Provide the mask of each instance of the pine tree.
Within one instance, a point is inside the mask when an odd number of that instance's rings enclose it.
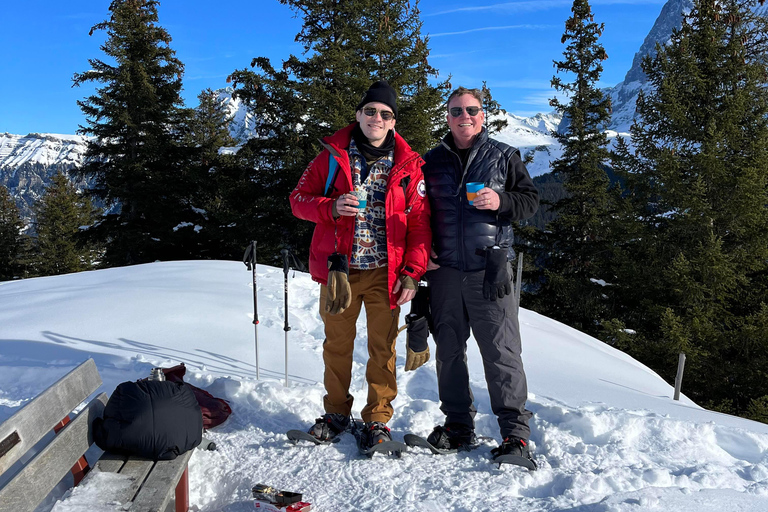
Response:
[[[22,239],[21,232],[23,225],[18,208],[15,203],[8,190],[5,186],[0,186],[0,281],[9,280],[19,276],[19,257],[22,247]]]
[[[280,0],[284,4],[290,6],[305,23],[295,40],[303,46],[305,59],[292,55],[277,70],[267,58],[258,57],[251,62],[256,71],[238,70],[229,77],[236,84],[236,93],[247,105],[260,124],[256,127],[256,136],[238,153],[249,161],[253,169],[253,194],[247,212],[254,238],[265,241],[259,255],[275,257],[283,243],[307,251],[312,226],[308,223],[296,223],[286,199],[307,165],[323,149],[318,141],[354,121],[355,109],[364,93],[374,80],[385,79],[399,92],[397,129],[416,151],[423,152],[437,143],[442,114],[443,90],[428,84],[428,78],[437,74],[427,61],[429,51],[426,38],[422,36],[417,2],[413,8],[407,0],[358,0],[351,2],[292,0]]]
[[[86,163],[79,171],[80,175],[94,179],[93,194],[108,206],[108,213],[95,232],[107,241],[106,262],[111,265],[131,264],[178,257],[174,250],[175,230],[190,212],[183,203],[184,191],[179,188],[186,180],[183,150],[179,143],[184,116],[180,95],[183,66],[170,47],[171,38],[167,31],[158,25],[157,0],[113,0],[109,6],[110,18],[92,27],[91,32],[105,30],[108,38],[101,48],[109,60],[89,59],[90,70],[73,77],[75,87],[91,81],[100,84],[95,94],[77,103],[87,118],[87,126],[80,128],[79,133],[92,136],[86,155]]]
[[[191,153],[190,182],[194,184],[191,204],[198,216],[194,226],[183,228],[190,232],[190,240],[194,241],[194,252],[197,257],[217,259],[236,259],[242,256],[243,247],[249,243],[247,227],[249,220],[243,213],[250,207],[242,200],[258,193],[251,183],[250,171],[237,153],[238,142],[230,135],[229,128],[232,118],[216,92],[206,89],[198,95],[199,103],[190,117],[187,136],[185,143]]]
[[[76,272],[93,268],[100,255],[95,247],[87,243],[82,234],[83,229],[92,226],[98,218],[100,212],[93,207],[89,198],[79,194],[70,180],[61,173],[53,177],[44,194],[35,204],[34,208],[37,236],[33,256],[33,270],[36,275],[54,275]]]
[[[616,165],[626,176],[633,212],[623,259],[628,263],[620,279],[624,309],[620,326],[637,330],[632,346],[636,354],[671,380],[677,351],[687,354],[685,385],[687,394],[702,404],[743,415],[768,389],[768,220],[768,78],[764,59],[768,51],[768,19],[754,13],[755,1],[710,2],[698,0],[666,46],[657,48],[657,54],[642,65],[654,89],[637,100],[638,118],[631,131],[634,153],[625,143],[618,150]]]
[[[434,87],[428,80],[437,76],[439,72],[428,63],[429,49],[429,38],[421,35],[423,23],[420,18],[419,2],[408,0],[372,0],[369,9],[362,13],[363,32],[367,38],[364,42],[370,44],[370,50],[362,48],[363,69],[368,71],[368,79],[363,83],[357,101],[375,78],[385,78],[398,93],[398,113],[397,130],[417,153],[423,154],[436,145],[445,131],[444,126],[445,111],[443,94],[451,88],[446,80]]]
[[[598,86],[603,61],[608,57],[598,40],[604,29],[604,24],[596,24],[588,0],[574,0],[571,17],[566,21],[562,42],[567,44],[562,60],[555,62],[557,73],[569,73],[573,81],[566,81],[556,74],[551,81],[553,88],[566,94],[570,100],[565,104],[554,98],[549,103],[570,122],[564,133],[552,132],[563,148],[563,156],[552,163],[553,174],[562,180],[566,195],[551,206],[556,215],[546,231],[533,234],[534,244],[543,254],[536,255],[539,265],[544,267],[543,281],[533,302],[534,309],[592,335],[600,332],[600,323],[610,317],[607,292],[613,278],[609,265],[612,240],[610,219],[616,194],[605,171],[610,155],[607,148],[608,142],[604,129],[610,118],[610,99],[602,94]]]
[[[485,127],[489,135],[499,132],[508,126],[508,120],[503,116],[506,112],[497,101],[493,99],[490,88],[487,85],[486,81],[483,81],[482,89],[483,95],[483,100],[482,104],[485,117]]]

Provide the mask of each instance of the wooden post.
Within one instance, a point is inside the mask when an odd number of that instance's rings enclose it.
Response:
[[[522,272],[523,268],[523,259],[524,253],[520,252],[517,257],[517,264],[516,283],[515,287],[517,310],[519,311],[520,300],[521,288]]]
[[[684,369],[686,356],[682,351],[679,355],[677,374],[675,381],[674,400],[679,400]]]
[[[188,466],[184,471],[177,485],[175,492],[175,512],[188,512],[189,508],[189,494],[188,471]]]
[[[86,474],[90,471],[90,467],[84,455],[80,457],[80,458],[71,469],[71,472],[74,478],[74,486],[77,486],[82,481]],[[71,420],[69,416],[65,416],[58,424],[54,426],[54,433],[58,434]]]

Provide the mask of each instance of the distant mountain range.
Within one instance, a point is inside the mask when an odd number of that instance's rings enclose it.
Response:
[[[75,135],[66,135],[31,133],[25,136],[0,133],[0,184],[7,187],[20,210],[23,219],[28,226],[32,216],[32,206],[43,193],[51,178],[60,172],[66,173],[82,164],[86,149],[86,138]],[[75,181],[79,189],[87,185],[84,181]]]
[[[41,195],[50,178],[59,172],[66,172],[82,164],[86,147],[86,139],[82,136],[33,133],[24,136],[5,133],[0,133],[0,184],[5,185],[15,199],[26,222],[30,221],[32,214],[31,207]],[[609,128],[612,137],[619,133],[627,133],[635,115],[635,104],[638,92],[648,86],[640,65],[643,57],[651,51],[657,43],[665,44],[675,27],[680,27],[682,18],[681,13],[689,11],[692,6],[691,0],[669,0],[663,7],[659,16],[634,58],[632,66],[621,83],[604,91],[612,97],[613,113]],[[527,117],[505,114],[509,126],[493,137],[520,149],[524,156],[533,155],[533,163],[528,166],[531,177],[537,177],[549,172],[551,161],[561,156],[563,150],[551,134],[560,126],[561,116],[555,112]],[[238,140],[245,141],[252,130],[253,119],[238,100],[232,98],[232,88],[218,90],[219,98],[233,117],[229,132]],[[82,182],[76,186],[85,187],[86,183]]]

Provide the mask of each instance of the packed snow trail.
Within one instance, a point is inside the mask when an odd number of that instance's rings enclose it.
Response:
[[[195,452],[190,464],[190,495],[192,510],[238,512],[253,511],[250,489],[256,482],[302,493],[317,511],[556,511],[607,512],[678,511],[683,512],[768,511],[768,425],[703,410],[686,399],[672,401],[672,388],[642,364],[590,337],[525,309],[520,310],[524,362],[529,381],[529,409],[533,411],[531,446],[540,469],[534,471],[491,464],[489,451],[495,442],[469,452],[438,456],[413,448],[400,459],[379,454],[370,459],[360,455],[351,434],[331,446],[292,445],[285,436],[287,429],[306,429],[322,412],[322,326],[317,309],[318,286],[301,272],[289,275],[289,387],[284,387],[283,270],[258,266],[260,381],[255,380],[251,275],[240,262],[199,261],[159,263],[0,284],[0,422],[84,359],[93,356],[105,383],[102,389],[109,393],[121,382],[147,376],[152,367],[187,363],[186,380],[230,401],[234,412],[227,422],[206,435],[218,445],[218,452]],[[434,360],[413,372],[403,372],[404,356],[397,357],[399,393],[390,427],[396,441],[409,431],[425,437],[443,418],[438,403]],[[477,433],[499,441],[498,425],[491,411],[478,350],[470,339],[468,357],[477,409]],[[117,504],[93,505],[94,489],[79,487],[55,503],[68,486],[65,481],[45,508],[61,512],[121,510]],[[351,391],[356,398],[353,413],[358,417],[365,400],[365,315],[360,317]],[[120,485],[106,477],[98,486]],[[404,355],[404,338],[401,334],[397,352]]]

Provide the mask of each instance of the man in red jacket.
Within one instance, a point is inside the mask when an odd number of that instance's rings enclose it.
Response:
[[[364,303],[367,317],[369,357],[366,372],[368,400],[360,415],[366,423],[366,444],[370,446],[391,439],[387,424],[393,413],[391,403],[397,395],[395,367],[395,342],[401,306],[413,298],[419,280],[425,271],[431,245],[429,209],[421,167],[423,161],[394,130],[397,114],[396,93],[385,80],[373,83],[357,107],[356,122],[321,141],[325,148],[308,166],[290,197],[291,208],[296,217],[316,223],[310,250],[310,274],[320,285],[320,313],[325,325],[325,341],[323,346],[325,397],[325,413],[308,432],[322,441],[330,441],[348,427],[353,401],[349,391],[356,333],[355,324]]]

